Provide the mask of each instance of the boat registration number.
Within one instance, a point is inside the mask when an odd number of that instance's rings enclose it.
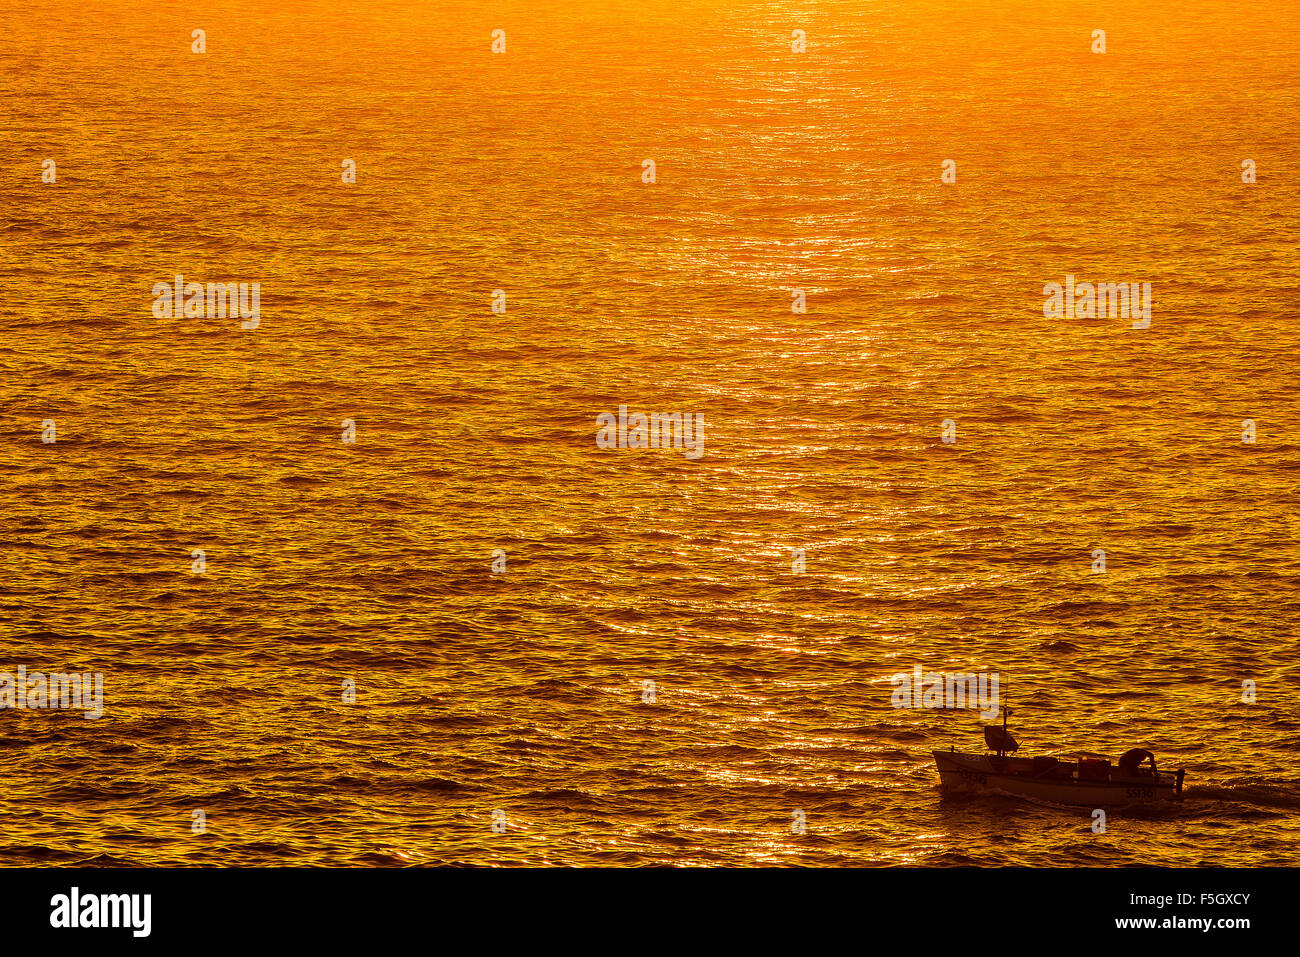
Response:
[[[1134,798],[1154,798],[1155,794],[1153,789],[1144,787],[1131,787],[1127,789],[1127,797]]]
[[[988,781],[984,773],[969,771],[963,769],[958,772],[964,780],[973,781],[981,785],[985,785]]]

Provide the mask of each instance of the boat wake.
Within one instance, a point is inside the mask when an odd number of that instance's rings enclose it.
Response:
[[[1214,801],[1238,805],[1252,805],[1257,808],[1281,811],[1292,811],[1300,809],[1300,785],[1293,783],[1275,783],[1241,782],[1235,783],[1191,785],[1186,790],[1187,799],[1202,802]]]

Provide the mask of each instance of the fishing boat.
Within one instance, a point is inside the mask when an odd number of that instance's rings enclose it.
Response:
[[[1003,724],[983,727],[987,753],[969,753],[933,750],[943,792],[974,794],[1001,793],[1032,798],[1063,805],[1082,805],[1092,807],[1158,803],[1182,799],[1184,769],[1161,772],[1152,753],[1146,749],[1134,748],[1125,752],[1113,767],[1108,759],[1080,754],[1077,761],[1063,761],[1051,756],[1028,758],[1010,757],[1020,747],[1007,728],[1009,709],[1003,706]]]

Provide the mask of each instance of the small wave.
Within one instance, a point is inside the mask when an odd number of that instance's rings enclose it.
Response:
[[[1232,785],[1188,785],[1184,790],[1185,797],[1201,800],[1214,800],[1283,809],[1300,809],[1300,789],[1293,785],[1278,785],[1254,783]]]

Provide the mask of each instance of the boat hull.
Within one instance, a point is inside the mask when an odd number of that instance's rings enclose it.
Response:
[[[1066,779],[1017,773],[1000,773],[996,756],[955,752],[933,751],[944,792],[974,794],[1005,793],[1058,804],[1097,807],[1160,803],[1181,799],[1181,791],[1172,775],[1165,774],[1143,778],[1100,780],[1078,780],[1073,777]]]

